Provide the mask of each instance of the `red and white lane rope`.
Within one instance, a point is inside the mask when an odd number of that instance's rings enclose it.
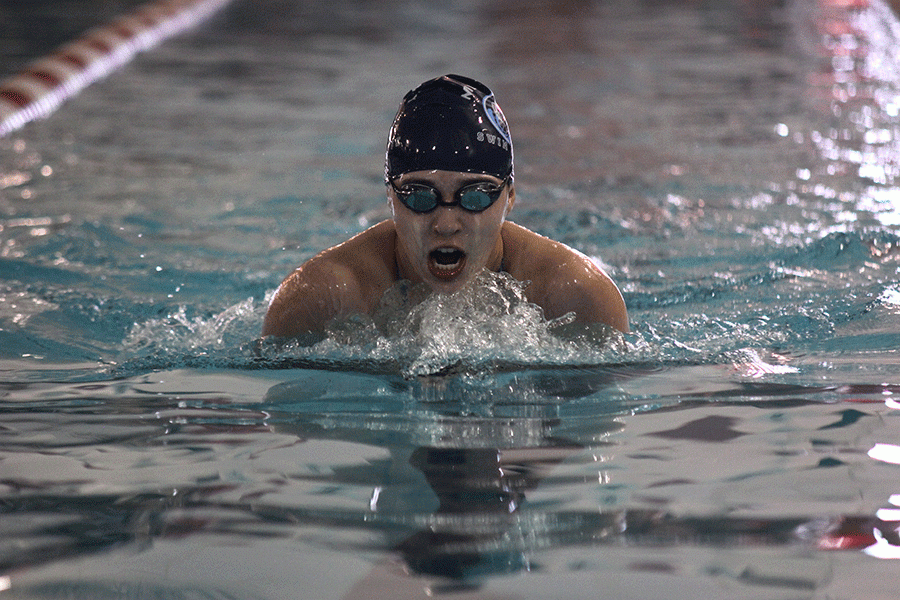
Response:
[[[48,116],[65,101],[93,82],[105,76],[126,63],[137,53],[149,49],[167,38],[197,24],[225,5],[230,0],[158,0],[141,6],[132,12],[91,30],[81,37],[33,63],[23,72],[0,83],[0,138],[5,136],[33,120]]]

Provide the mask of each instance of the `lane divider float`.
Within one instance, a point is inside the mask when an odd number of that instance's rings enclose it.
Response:
[[[164,40],[200,23],[231,0],[157,0],[148,3],[104,25],[92,29],[79,38],[62,46],[52,53],[32,63],[22,72],[0,83],[0,137],[4,137],[33,120],[49,116],[64,102],[95,81],[104,77],[128,62],[139,52],[146,51]]]

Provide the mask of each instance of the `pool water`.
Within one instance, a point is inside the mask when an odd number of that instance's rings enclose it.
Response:
[[[900,24],[888,4],[876,1],[640,2],[367,2],[317,3],[235,0],[210,20],[144,54],[58,109],[0,141],[0,598],[649,598],[882,599],[895,597],[900,518],[900,234]],[[284,276],[311,255],[389,216],[381,177],[386,133],[401,95],[422,81],[449,71],[480,78],[494,88],[516,141],[516,222],[575,247],[603,264],[621,286],[633,328],[625,337],[565,336],[522,303],[515,283],[488,277],[473,300],[434,298],[395,311],[388,331],[360,319],[312,347],[258,341],[267,300]],[[138,4],[49,1],[0,8],[2,75],[11,75],[54,46]]]

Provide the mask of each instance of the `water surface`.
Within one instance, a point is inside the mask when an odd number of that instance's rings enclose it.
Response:
[[[900,504],[897,417],[900,276],[898,272],[898,21],[882,2],[844,7],[822,2],[450,2],[439,7],[411,2],[347,2],[327,5],[236,0],[207,23],[144,54],[51,115],[0,141],[0,586],[8,598],[324,598],[487,597],[640,598],[891,598]],[[496,316],[488,303],[449,313],[435,303],[416,327],[385,336],[364,327],[343,331],[313,348],[260,346],[257,338],[269,293],[302,260],[388,216],[381,176],[385,136],[401,95],[422,81],[448,71],[467,74],[491,84],[510,122],[517,158],[514,221],[574,246],[604,264],[623,290],[634,330],[618,344],[560,339],[533,315]],[[0,9],[12,42],[0,48],[8,72],[119,10],[107,2],[88,12],[63,1]]]

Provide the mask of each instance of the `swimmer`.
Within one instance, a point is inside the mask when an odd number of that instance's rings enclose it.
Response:
[[[612,279],[584,254],[506,220],[515,203],[513,148],[507,123],[490,90],[479,81],[456,75],[446,75],[424,83],[404,97],[391,128],[386,154],[385,181],[392,217],[313,257],[288,276],[274,294],[264,320],[262,336],[320,338],[329,322],[357,314],[373,315],[384,293],[401,280],[425,284],[435,293],[452,293],[462,288],[484,270],[504,271],[519,281],[530,282],[525,289],[526,299],[542,308],[546,318],[553,319],[573,312],[578,324],[602,323],[626,333],[629,328],[624,299]]]

